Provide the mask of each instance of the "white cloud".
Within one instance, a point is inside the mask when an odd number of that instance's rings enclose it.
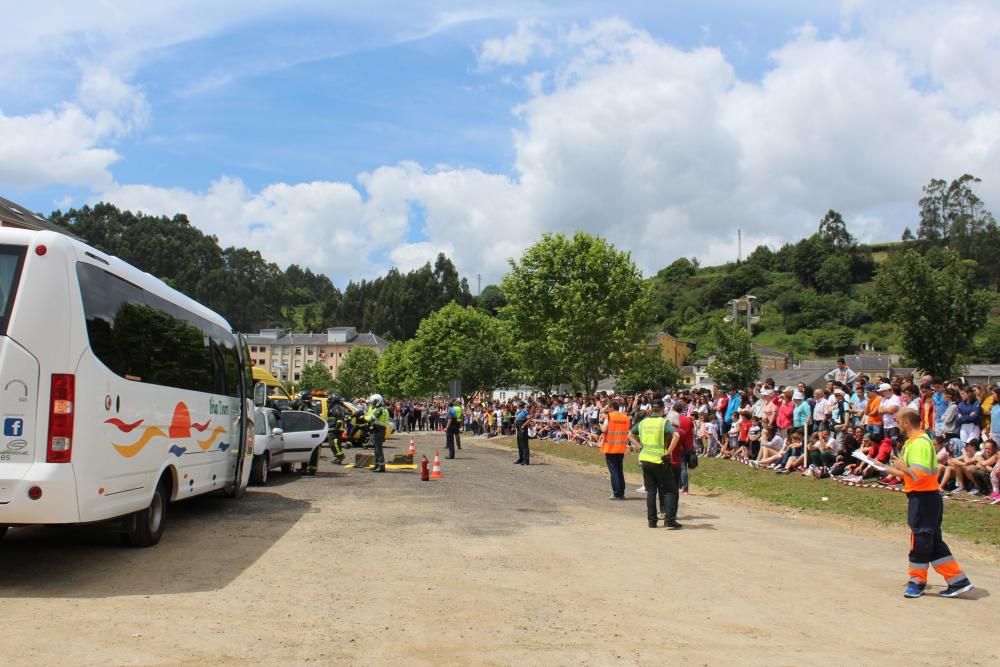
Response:
[[[537,52],[546,53],[550,52],[551,46],[549,41],[541,36],[537,31],[538,23],[532,20],[525,20],[519,22],[515,31],[505,37],[490,39],[483,42],[479,54],[479,62],[481,66],[504,65],[523,65]]]
[[[122,138],[146,122],[149,111],[143,94],[105,69],[86,72],[79,86],[78,101],[30,114],[7,116],[0,109],[0,183],[22,188],[30,188],[55,183],[101,188],[108,187],[113,181],[109,168],[121,156],[112,146],[114,140]]]
[[[983,2],[949,3],[947,13],[932,7],[902,14],[874,14],[877,3],[849,2],[844,9],[854,25],[850,36],[823,37],[806,25],[772,53],[770,68],[758,79],[742,79],[719,48],[678,49],[619,19],[567,29],[556,42],[546,42],[532,23],[521,24],[511,36],[485,43],[479,53],[481,64],[522,64],[545,48],[558,55],[561,65],[523,78],[530,97],[516,109],[515,160],[511,175],[448,167],[429,168],[410,162],[381,166],[359,176],[357,184],[328,182],[276,184],[253,191],[237,178],[220,178],[205,192],[108,183],[108,167],[118,155],[107,145],[144,115],[127,88],[96,74],[80,89],[78,103],[31,117],[44,128],[21,127],[20,136],[48,136],[53,128],[68,126],[43,155],[47,167],[29,181],[90,183],[101,196],[121,206],[167,214],[182,211],[224,243],[253,246],[282,265],[294,262],[330,273],[337,281],[376,274],[390,260],[405,269],[418,266],[443,250],[452,255],[464,276],[482,273],[486,283],[500,278],[512,258],[544,232],[584,230],[605,235],[652,273],[679,256],[696,256],[708,264],[736,257],[736,229],[742,230],[744,256],[758,243],[773,245],[811,233],[827,208],[839,209],[858,237],[877,240],[894,237],[910,224],[921,186],[933,177],[952,178],[969,171],[986,179],[980,194],[995,211],[1000,203],[1000,123],[1000,71],[991,64],[1000,61],[1000,14]],[[2,124],[10,118],[0,116],[0,137],[17,135]],[[91,107],[91,99],[108,99],[103,111]],[[417,242],[410,227],[421,224]]]

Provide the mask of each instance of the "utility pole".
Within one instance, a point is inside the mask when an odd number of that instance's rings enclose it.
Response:
[[[477,298],[481,293],[481,274],[477,274]]]
[[[738,262],[742,262],[742,238],[741,229],[737,229],[738,239]]]

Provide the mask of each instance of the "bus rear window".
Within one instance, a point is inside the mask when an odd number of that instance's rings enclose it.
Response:
[[[25,254],[25,246],[0,245],[0,335],[6,335],[9,320],[13,307],[18,287]]]

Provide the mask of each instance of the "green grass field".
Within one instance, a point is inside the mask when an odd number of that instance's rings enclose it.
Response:
[[[849,487],[830,480],[814,480],[797,474],[778,475],[768,471],[756,471],[747,466],[725,460],[701,459],[699,467],[691,475],[691,484],[703,490],[730,492],[783,506],[849,517],[858,517],[886,525],[906,525],[906,498],[904,494],[884,490]],[[1000,548],[1000,506],[985,506],[945,500],[944,532]],[[531,440],[531,450],[569,460],[604,467],[604,459],[598,448],[581,446],[558,442]],[[637,454],[626,454],[626,472],[639,473]],[[504,437],[492,441],[516,449],[514,438]]]

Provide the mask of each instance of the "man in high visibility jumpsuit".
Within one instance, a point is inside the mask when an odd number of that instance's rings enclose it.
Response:
[[[389,422],[389,412],[383,405],[383,397],[377,393],[368,398],[369,408],[365,416],[366,420],[372,425],[372,441],[375,453],[375,464],[372,471],[378,473],[386,472],[383,446]]]
[[[953,557],[949,548],[942,538],[943,503],[938,484],[938,467],[935,448],[930,438],[921,427],[921,417],[916,410],[906,409],[899,412],[897,419],[906,441],[900,456],[892,460],[892,465],[887,467],[888,472],[902,479],[908,499],[908,523],[912,532],[909,559],[909,581],[904,592],[904,597],[915,598],[924,595],[929,567],[933,567],[945,580],[947,587],[938,593],[942,597],[955,597],[973,589],[972,584]]]
[[[612,494],[609,499],[614,500],[625,500],[625,485],[623,463],[625,453],[629,445],[629,433],[631,429],[631,422],[630,417],[621,411],[622,405],[620,399],[613,399],[612,404],[612,409],[606,416],[601,427],[602,431],[601,450],[605,457],[611,480]]]
[[[681,525],[676,521],[679,493],[677,481],[670,468],[669,460],[675,449],[680,446],[680,435],[663,415],[663,403],[656,399],[652,405],[650,415],[631,428],[630,439],[633,445],[640,450],[639,458],[642,468],[647,499],[647,519],[650,528],[656,528],[658,519],[663,519],[668,529],[680,529]],[[657,498],[659,498],[659,512],[657,512]],[[670,445],[666,445],[668,438]]]

